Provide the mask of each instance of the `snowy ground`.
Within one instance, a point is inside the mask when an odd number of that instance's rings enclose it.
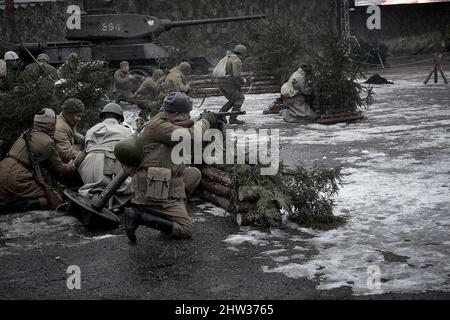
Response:
[[[345,226],[332,231],[322,232],[303,231],[315,236],[298,246],[286,245],[294,250],[287,251],[278,241],[283,235],[276,231],[270,234],[250,229],[228,237],[224,241],[238,251],[242,242],[272,248],[261,255],[273,257],[274,265],[261,267],[261,272],[280,273],[292,278],[307,278],[320,281],[317,288],[326,290],[349,285],[356,296],[394,292],[450,291],[450,231],[450,87],[443,85],[422,85],[423,76],[416,76],[405,80],[402,75],[390,77],[396,84],[375,87],[376,101],[365,113],[367,119],[356,124],[327,126],[314,124],[295,127],[283,124],[280,132],[283,149],[281,158],[291,164],[310,164],[316,162],[342,166],[345,176],[344,185],[337,199],[336,213],[348,215],[351,221]],[[281,116],[263,116],[260,111],[277,95],[248,96],[244,108],[248,114],[242,118],[251,123],[246,127],[275,128],[280,126]],[[319,147],[322,153],[314,158],[305,157],[300,151],[291,156],[296,144],[305,149]],[[203,108],[213,110],[224,103],[223,98],[211,98]],[[306,257],[301,253],[313,248],[319,251],[312,258]],[[382,284],[377,287],[377,278]]]
[[[248,115],[240,117],[248,122],[245,128],[279,129],[281,140],[281,160],[291,166],[300,164],[309,167],[316,163],[343,167],[344,185],[337,198],[336,214],[350,216],[348,224],[335,230],[324,232],[302,229],[290,223],[287,228],[266,231],[249,228],[236,229],[222,210],[212,205],[198,203],[190,212],[194,222],[194,240],[190,242],[166,242],[144,228],[138,230],[138,239],[145,239],[136,247],[130,247],[121,229],[104,232],[88,232],[72,217],[52,212],[34,212],[0,217],[0,297],[29,297],[46,298],[59,297],[116,298],[125,297],[163,299],[172,298],[302,298],[362,296],[390,293],[397,294],[439,292],[448,298],[450,291],[450,125],[450,88],[442,84],[423,86],[423,75],[396,73],[389,77],[396,84],[387,86],[375,86],[376,102],[364,113],[367,119],[350,125],[342,124],[331,126],[285,124],[280,116],[262,115],[263,111],[278,95],[248,95],[244,107]],[[83,290],[77,297],[65,289],[65,267],[70,264],[80,265],[84,271]],[[207,99],[201,109],[218,110],[226,101],[220,97]],[[136,116],[136,109],[128,109],[127,119],[131,124]],[[202,111],[194,109],[194,117]]]

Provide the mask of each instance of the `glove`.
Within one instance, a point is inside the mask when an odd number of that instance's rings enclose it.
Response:
[[[209,111],[205,111],[201,114],[200,119],[204,119],[207,120],[210,125],[211,128],[217,128],[218,124],[218,117],[213,112]]]

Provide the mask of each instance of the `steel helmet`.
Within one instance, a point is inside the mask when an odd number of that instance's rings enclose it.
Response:
[[[138,167],[140,164],[144,156],[144,148],[143,144],[140,139],[136,136],[132,136],[132,137],[124,139],[115,145],[114,152],[116,159],[120,161],[124,165],[131,167]]]
[[[12,51],[7,51],[4,55],[4,60],[6,61],[11,60],[15,60],[19,59],[19,58],[16,52]]]
[[[187,62],[183,62],[178,65],[179,68],[185,75],[191,73],[191,65]]]
[[[103,110],[101,111],[100,115],[101,119],[105,113],[111,113],[119,115],[121,118],[121,122],[125,121],[124,120],[124,116],[122,107],[118,104],[114,103],[108,103],[108,104],[104,106]]]
[[[164,76],[164,71],[163,71],[160,69],[155,69],[152,74],[152,78],[154,81],[158,81],[160,79]]]
[[[236,45],[233,51],[235,53],[240,54],[246,56],[247,54],[247,50],[246,46],[242,45],[243,44],[239,44],[237,45]]]
[[[50,59],[48,55],[44,53],[42,53],[38,55],[36,59],[39,62],[44,61],[48,63],[50,62]]]

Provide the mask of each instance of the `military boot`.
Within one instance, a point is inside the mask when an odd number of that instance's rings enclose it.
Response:
[[[147,227],[161,231],[164,234],[169,235],[172,233],[173,229],[173,223],[170,221],[154,215],[148,212],[142,211],[141,211],[140,215],[142,223],[142,225],[144,225]]]
[[[135,233],[135,232],[141,223],[141,221],[138,208],[130,207],[129,208],[125,208],[124,213],[124,218],[126,235],[133,244],[136,243],[137,239]]]
[[[229,119],[229,124],[234,124],[243,125],[245,122],[236,118],[239,116],[235,115],[231,115]],[[240,112],[241,110],[241,106],[237,105],[234,105],[231,111],[234,112]]]
[[[236,124],[241,125],[245,124],[245,121],[239,120],[237,119],[237,115],[232,115],[229,120],[229,124]]]
[[[25,211],[38,210],[43,209],[39,200],[40,199],[17,199],[7,204],[4,208],[3,206],[2,210],[4,213],[27,212]]]
[[[225,103],[219,111],[222,112],[227,112],[231,109],[233,108],[233,103],[231,101],[227,101],[229,102]]]

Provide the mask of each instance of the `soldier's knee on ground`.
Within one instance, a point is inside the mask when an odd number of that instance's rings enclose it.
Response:
[[[192,231],[193,227],[192,223],[190,219],[180,218],[178,218],[173,221],[173,230],[171,236],[172,238],[177,239],[188,239],[192,238]]]
[[[188,167],[184,169],[183,174],[183,180],[185,184],[185,189],[187,196],[195,190],[195,189],[199,184],[201,180],[201,172],[198,168],[192,167]]]

